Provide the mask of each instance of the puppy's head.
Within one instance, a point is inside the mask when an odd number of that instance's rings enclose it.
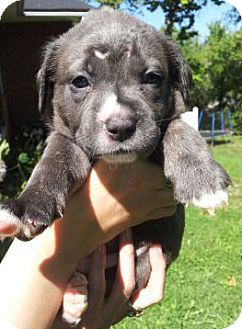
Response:
[[[179,51],[172,41],[151,27],[124,13],[108,9],[91,12],[83,22],[70,30],[55,41],[48,45],[42,67],[38,73],[39,99],[40,110],[52,123],[55,129],[73,139],[93,158],[103,157],[110,161],[132,161],[138,156],[149,156],[155,148],[160,137],[160,126],[170,118],[185,110],[185,105],[188,99],[188,90],[190,78],[190,71]]]

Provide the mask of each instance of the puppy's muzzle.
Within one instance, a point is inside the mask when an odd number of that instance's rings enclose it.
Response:
[[[106,132],[111,139],[122,142],[130,138],[135,133],[136,129],[137,119],[131,116],[127,117],[114,116],[110,118],[105,122],[105,126]]]

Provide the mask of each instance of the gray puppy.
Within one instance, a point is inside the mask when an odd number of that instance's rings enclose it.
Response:
[[[185,105],[188,101],[190,77],[190,70],[177,47],[169,38],[142,22],[124,13],[107,9],[90,12],[85,20],[51,43],[47,46],[42,66],[38,74],[39,102],[39,109],[50,125],[51,129],[46,148],[25,189],[18,198],[1,204],[0,219],[17,224],[15,235],[22,239],[30,239],[41,232],[63,213],[68,195],[77,185],[83,184],[95,160],[102,158],[109,162],[132,162],[138,157],[148,158],[162,166],[166,177],[174,186],[175,197],[180,204],[175,215],[170,218],[148,222],[133,229],[135,246],[148,245],[153,242],[161,243],[168,264],[178,256],[184,228],[184,212],[182,204],[191,203],[203,208],[215,208],[227,201],[227,188],[231,182],[228,175],[212,158],[205,143],[198,133],[179,119],[179,114],[185,111]],[[146,252],[137,258],[137,284],[143,286],[149,277],[149,261]]]

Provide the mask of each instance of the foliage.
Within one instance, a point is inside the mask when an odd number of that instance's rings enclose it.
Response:
[[[15,138],[10,148],[9,144],[4,139],[0,144],[0,200],[2,200],[17,196],[25,187],[28,179],[31,174],[34,167],[39,160],[43,151],[45,144],[45,131],[41,128],[36,128],[24,126],[20,126],[18,132],[15,128]],[[0,242],[0,263],[12,241],[11,239],[6,239]],[[3,182],[1,178],[4,178]]]
[[[102,6],[108,6],[113,8],[116,9],[120,8],[120,7],[123,2],[123,0],[98,0],[98,1],[101,5]]]
[[[0,143],[0,181],[1,183],[4,179],[6,174],[6,165],[4,161],[4,158],[8,155],[10,150],[8,142],[6,140],[2,140]]]
[[[138,10],[142,8],[146,8],[150,11],[153,12],[159,8],[161,8],[165,16],[165,21],[164,32],[169,35],[173,36],[175,32],[177,39],[181,41],[186,40],[198,34],[198,32],[194,30],[195,16],[208,2],[208,0],[96,0],[99,4],[110,6],[116,9],[120,8],[122,6],[129,10]],[[209,0],[217,5],[221,5],[225,1],[221,0]]]
[[[242,178],[241,174],[242,168],[242,138],[234,138],[233,143],[221,144],[213,148],[213,152],[217,161],[227,169],[233,181],[234,185],[230,194],[230,203],[229,207],[218,211],[212,218],[197,209],[190,207],[186,210],[186,226],[182,249],[179,258],[168,270],[164,300],[160,303],[144,311],[144,315],[138,318],[128,318],[113,327],[117,329],[137,329],[141,328],[150,329],[218,329],[225,328],[236,320],[241,311],[242,305],[241,297],[242,293],[242,265],[241,261],[242,253],[241,235],[242,217],[241,199],[242,195]]]
[[[237,74],[242,71],[242,45],[241,41],[242,35],[242,30],[236,33],[232,33],[226,32],[224,28],[219,24],[217,24],[210,26],[210,35],[207,42],[208,66],[208,70],[211,82],[214,88],[210,90],[211,97],[218,100],[221,105],[225,97],[234,99],[237,93],[242,92],[241,74]]]
[[[177,36],[177,40],[183,41],[188,39],[198,34],[198,32],[193,29],[195,21],[195,15],[209,2],[206,0],[155,0],[157,1],[149,0],[144,0],[143,4],[146,8],[152,12],[156,10],[156,9],[160,7],[165,15],[165,33],[169,35],[173,36],[174,32],[178,30]],[[211,0],[214,4],[219,5],[225,1],[215,0]]]
[[[4,161],[2,160],[9,154],[10,150],[9,144],[6,140],[2,140],[0,144],[0,161]]]
[[[192,69],[194,82],[192,92],[192,103],[202,109],[207,109],[210,107],[221,110],[231,109],[232,110],[235,126],[238,132],[242,132],[242,116],[241,112],[242,102],[242,45],[241,41],[242,35],[242,29],[236,32],[230,32],[225,30],[218,22],[210,26],[210,34],[205,43],[200,43],[197,38],[191,39],[186,42],[182,45],[182,49],[185,56]]]
[[[3,199],[10,197],[14,197],[18,194],[23,190],[30,175],[35,165],[39,160],[43,151],[45,144],[45,134],[42,128],[20,127],[20,129],[15,135],[15,139],[11,146],[11,149],[5,147],[4,160],[7,166],[7,173],[6,177],[1,185],[1,191],[0,198]]]
[[[241,20],[241,16],[237,9],[234,7],[228,12],[228,16],[227,18],[228,22],[235,24],[239,23]]]

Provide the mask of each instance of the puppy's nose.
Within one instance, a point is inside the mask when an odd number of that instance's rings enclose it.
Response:
[[[135,118],[131,117],[123,118],[118,117],[115,117],[108,119],[105,124],[108,135],[113,139],[119,141],[123,141],[130,138],[134,133],[136,130],[136,125],[137,121]]]

